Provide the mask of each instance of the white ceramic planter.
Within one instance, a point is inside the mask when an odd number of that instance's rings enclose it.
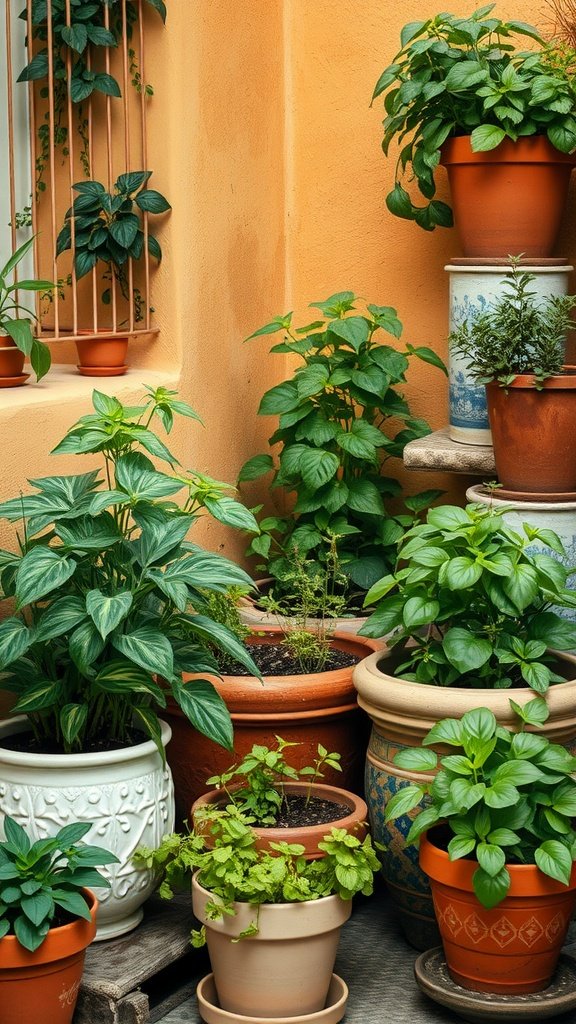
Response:
[[[498,509],[504,509],[503,517],[507,524],[516,531],[523,534],[522,524],[526,523],[535,528],[552,530],[558,535],[566,550],[566,557],[561,556],[539,541],[534,541],[529,548],[531,552],[548,554],[564,564],[566,568],[576,567],[576,501],[556,502],[537,502],[504,499],[499,497],[497,490],[494,495],[484,492],[482,485],[476,485],[467,489],[466,496],[468,501],[491,505]],[[576,621],[576,609],[559,607],[555,610],[564,617],[572,621]],[[576,574],[568,577],[567,586],[576,591]]]
[[[474,382],[467,368],[467,358],[460,355],[450,345],[449,358],[450,420],[449,432],[452,440],[473,445],[491,445],[491,439],[484,386]],[[451,332],[461,325],[464,320],[472,321],[505,293],[505,285],[509,270],[505,265],[474,265],[450,263],[445,268],[449,275],[449,328]],[[526,269],[537,277],[530,289],[540,298],[556,295],[565,295],[568,291],[568,276],[574,267],[567,265],[548,265],[526,266]]]
[[[15,818],[34,840],[53,835],[63,826],[74,821],[94,822],[84,841],[110,849],[119,859],[119,863],[100,868],[111,884],[111,889],[94,888],[99,901],[97,941],[122,935],[136,927],[142,918],[142,905],[154,888],[155,878],[151,872],[133,867],[132,855],[140,845],[156,847],[164,834],[174,829],[174,797],[171,770],[163,765],[155,744],[150,740],[132,747],[104,752],[81,754],[29,754],[0,747],[0,826],[4,814]],[[27,719],[20,717],[0,722],[0,738],[28,729]],[[172,730],[162,722],[162,739],[165,747],[170,739]]]
[[[235,915],[211,921],[206,914],[206,903],[219,900],[200,885],[194,877],[192,884],[192,899],[194,912],[199,921],[206,926],[207,942],[219,1004],[222,1009],[249,1018],[272,1020],[276,1018],[298,1018],[321,1011],[324,1007],[330,985],[341,929],[351,915],[352,901],[333,895],[316,900],[290,904],[265,904],[258,908],[246,903],[234,903]],[[232,941],[255,920],[258,925],[258,934],[237,942]]]

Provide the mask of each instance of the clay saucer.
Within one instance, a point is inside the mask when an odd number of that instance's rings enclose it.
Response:
[[[94,367],[77,365],[80,374],[89,377],[108,377],[122,375],[127,371],[129,365],[106,367]]]
[[[12,377],[0,377],[0,388],[6,388],[22,386],[24,385],[30,376],[30,374],[27,373]]]
[[[204,1024],[264,1024],[264,1020],[272,1020],[268,1018],[241,1015],[219,1008],[214,981],[214,975],[211,973],[204,977],[197,986],[197,997],[200,1016]],[[313,1013],[296,1016],[284,1017],[274,1017],[274,1024],[338,1024],[344,1015],[348,998],[348,988],[345,982],[337,975],[333,973],[328,994],[326,1007],[322,1010]]]
[[[466,1021],[476,1024],[502,1021],[506,1024],[525,1024],[530,1021],[539,1022],[564,1013],[576,1007],[576,961],[571,955],[561,954],[552,983],[544,990],[536,993],[507,995],[475,992],[464,988],[453,981],[449,974],[442,947],[436,947],[421,954],[415,962],[414,971],[417,984],[424,993],[434,1001],[456,1013]]]
[[[552,503],[571,502],[576,500],[576,491],[572,492],[530,492],[518,491],[502,488],[497,488],[494,493],[494,496],[501,499],[528,502],[539,502]]]

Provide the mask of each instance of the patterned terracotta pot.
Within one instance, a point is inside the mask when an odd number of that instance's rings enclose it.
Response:
[[[417,810],[387,825],[384,820],[386,804],[399,789],[411,783],[430,780],[429,774],[403,770],[393,764],[394,755],[402,748],[419,746],[426,734],[438,720],[447,717],[459,718],[466,712],[483,705],[492,710],[500,724],[512,728],[518,723],[509,705],[509,690],[475,690],[419,684],[395,677],[392,673],[402,655],[377,651],[355,667],[353,678],[358,694],[358,703],[372,719],[372,731],[367,753],[365,789],[373,838],[387,847],[383,856],[383,873],[397,908],[399,921],[409,942],[420,950],[440,943],[428,881],[419,866],[417,845],[406,846],[405,839]],[[548,698],[550,717],[540,729],[547,738],[571,746],[576,745],[576,657],[562,653],[558,658],[558,670],[568,681],[550,687]],[[527,688],[514,689],[514,700],[522,706],[534,697],[533,691]]]
[[[23,825],[33,841],[53,835],[63,826],[73,821],[91,821],[93,825],[85,840],[108,849],[119,858],[119,862],[100,869],[110,883],[111,889],[94,889],[100,903],[96,941],[116,937],[134,929],[143,917],[142,905],[154,889],[155,879],[151,872],[132,866],[132,854],[141,845],[156,847],[164,834],[172,830],[174,825],[174,804],[172,780],[169,768],[163,765],[155,744],[150,740],[134,746],[105,752],[78,754],[32,754],[0,747],[0,829],[3,815],[9,815]],[[0,722],[0,739],[29,729],[24,716]],[[162,739],[166,747],[171,737],[170,726],[162,722]]]
[[[549,985],[557,963],[576,901],[576,863],[573,868],[569,887],[550,878],[533,865],[506,865],[511,879],[509,894],[495,907],[489,910],[480,904],[473,891],[472,877],[478,865],[476,861],[464,858],[451,862],[446,852],[435,845],[434,830],[422,837],[420,844],[420,865],[430,879],[434,904],[449,972],[456,984],[472,990],[506,995],[531,993],[543,990]]]

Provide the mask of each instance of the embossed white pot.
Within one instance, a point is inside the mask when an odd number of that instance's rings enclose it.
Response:
[[[169,767],[164,767],[155,744],[149,740],[131,747],[104,752],[77,754],[32,754],[0,747],[0,833],[4,815],[9,815],[23,825],[34,840],[53,835],[63,826],[73,821],[91,821],[94,825],[84,840],[111,850],[119,859],[119,863],[100,868],[111,884],[111,889],[94,888],[100,903],[96,941],[115,937],[130,931],[138,925],[143,915],[142,905],[154,888],[154,875],[145,869],[136,869],[132,862],[133,853],[141,845],[156,847],[163,836],[174,828],[174,799],[172,779]],[[29,726],[25,717],[0,721],[0,738],[26,731]],[[165,747],[171,738],[170,726],[162,722],[162,740]]]

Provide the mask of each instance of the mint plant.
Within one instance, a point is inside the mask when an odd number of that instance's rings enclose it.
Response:
[[[401,48],[377,82],[372,99],[384,94],[385,111],[383,149],[386,156],[394,139],[402,145],[396,167],[396,182],[386,201],[391,214],[413,221],[426,230],[453,225],[451,208],[436,198],[435,170],[440,161],[442,144],[452,136],[469,135],[473,152],[491,151],[505,139],[515,141],[525,136],[545,135],[561,153],[571,153],[576,146],[574,63],[576,53],[571,46],[548,44],[534,27],[519,20],[503,21],[491,15],[497,5],[489,2],[463,18],[443,11],[432,18],[407,23],[401,31]],[[401,183],[405,177],[413,177],[426,203],[417,206]],[[522,48],[529,39],[531,49]]]
[[[48,346],[35,337],[31,321],[37,321],[36,312],[20,303],[17,298],[19,292],[51,292],[56,286],[49,281],[36,279],[22,279],[17,282],[14,278],[14,271],[30,251],[34,243],[34,236],[16,250],[0,270],[0,334],[8,335],[19,350],[28,356],[38,381],[45,375],[51,366],[51,354]]]
[[[550,743],[545,737],[526,730],[525,726],[538,727],[547,719],[549,713],[544,698],[536,697],[522,707],[510,701],[522,724],[519,733],[499,726],[493,713],[482,707],[466,713],[461,719],[445,719],[437,723],[423,740],[423,748],[401,750],[394,758],[395,765],[408,770],[430,772],[440,768],[432,783],[402,787],[387,804],[386,820],[391,821],[410,812],[426,796],[426,806],[418,812],[407,836],[407,843],[415,842],[423,832],[440,823],[446,823],[451,834],[447,849],[451,861],[466,857],[479,862],[473,877],[474,892],[482,905],[488,908],[498,905],[507,895],[511,882],[507,864],[535,864],[545,875],[566,885],[570,883],[573,862],[576,858],[576,832],[573,825],[576,812],[576,759],[562,745]],[[448,745],[454,751],[447,755],[438,755],[427,747],[434,744]]]
[[[357,312],[359,299],[349,290],[310,305],[321,312],[321,317],[300,328],[293,327],[291,314],[279,317],[253,333],[250,338],[282,332],[284,339],[270,350],[275,353],[292,354],[302,359],[290,378],[265,392],[258,411],[260,415],[279,415],[279,427],[269,439],[270,445],[279,445],[278,458],[263,453],[248,460],[238,476],[242,483],[272,473],[271,487],[295,493],[293,513],[264,517],[248,552],[265,559],[263,567],[275,580],[275,596],[288,594],[295,552],[322,566],[328,565],[335,542],[340,571],[347,577],[346,596],[365,591],[394,563],[398,539],[417,514],[441,493],[433,490],[405,500],[409,515],[392,515],[386,511],[386,502],[402,492],[399,483],[383,473],[389,458],[401,458],[406,443],[429,432],[428,423],[414,417],[397,387],[403,384],[410,360],[414,356],[446,371],[440,358],[428,347],[406,344],[404,351],[380,342],[383,333],[399,340],[403,328],[392,307],[369,305]],[[401,429],[392,431],[392,423],[400,421]]]
[[[524,525],[522,535],[506,525],[502,510],[479,504],[463,508],[447,505],[429,510],[426,522],[407,531],[400,545],[396,571],[380,580],[367,595],[365,603],[377,605],[361,633],[375,638],[396,630],[387,643],[404,651],[394,674],[407,679],[435,685],[483,688],[529,687],[543,694],[551,684],[565,681],[555,671],[553,655],[547,649],[570,650],[576,646],[576,625],[553,611],[553,606],[576,607],[576,595],[566,588],[568,570],[550,554],[531,553],[531,547],[536,541],[565,558],[563,544],[553,531]]]
[[[45,838],[32,843],[23,827],[8,815],[3,821],[5,840],[0,842],[0,939],[12,934],[24,948],[32,952],[40,947],[52,926],[67,923],[67,914],[90,921],[90,913],[82,890],[87,886],[110,888],[110,882],[96,870],[97,866],[118,863],[118,857],[101,847],[80,843],[91,827],[91,823],[71,823],[61,828],[53,838]]]
[[[258,671],[247,649],[230,630],[210,617],[205,592],[224,593],[229,586],[253,587],[249,576],[228,559],[205,551],[186,539],[198,515],[208,514],[228,526],[257,531],[254,516],[228,493],[234,489],[193,470],[184,470],[153,428],[157,424],[169,432],[176,415],[199,419],[193,409],[168,388],[147,389],[140,406],[126,409],[116,397],[93,391],[93,412],[84,416],[68,432],[53,454],[99,454],[102,468],[73,476],[54,476],[31,481],[35,492],[0,503],[0,517],[19,524],[19,552],[0,551],[0,598],[14,599],[16,611],[0,624],[0,667],[3,688],[16,694],[15,711],[27,715],[37,742],[66,752],[85,751],[104,739],[121,744],[134,742],[134,726],[153,738],[163,755],[158,715],[169,693],[198,730],[232,750],[232,725],[226,705],[203,673],[219,674],[212,652],[214,645],[258,676]],[[182,672],[198,673],[201,677],[184,684]],[[159,471],[148,456],[162,461],[171,470]]]

